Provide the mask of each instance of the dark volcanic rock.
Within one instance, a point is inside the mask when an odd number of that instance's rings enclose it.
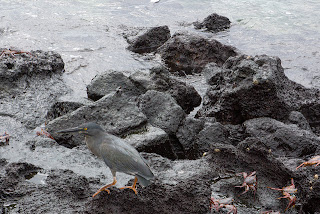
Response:
[[[62,80],[61,75],[64,71],[64,63],[60,55],[54,52],[45,52],[40,50],[38,51],[31,51],[30,54],[24,53],[12,55],[8,54],[3,54],[0,58],[0,98],[1,102],[0,109],[0,115],[8,116],[18,120],[27,128],[34,128],[44,123],[46,113],[50,106],[58,99],[56,98],[67,92],[68,88]]]
[[[98,100],[107,94],[121,89],[121,93],[130,96],[137,96],[143,93],[144,91],[139,90],[128,77],[126,77],[123,73],[115,71],[110,73],[110,71],[108,71],[101,75],[99,75],[92,79],[91,83],[87,86],[87,92],[88,98],[89,98],[95,101]]]
[[[288,125],[270,118],[256,118],[245,122],[244,125],[248,134],[259,139],[267,148],[272,150],[273,153],[280,156],[295,157],[302,157],[311,155],[315,153],[320,146],[320,139],[315,135],[311,132],[301,129],[295,125]]]
[[[73,197],[76,199],[87,199],[89,194],[88,190],[89,188],[89,183],[88,179],[83,176],[76,175],[75,173],[70,170],[59,170],[58,173],[52,173],[47,177],[46,182],[49,186],[54,187],[54,191],[53,193],[57,196],[55,197],[62,198]]]
[[[252,57],[241,55],[243,56],[232,57],[228,59],[222,68],[210,63],[204,71],[208,77],[208,82],[211,86],[204,97],[203,106],[197,113],[197,117],[214,117],[219,121],[224,123],[239,124],[249,119],[260,117],[271,117],[285,122],[291,111],[296,110],[307,100],[315,97],[319,97],[319,91],[304,88],[300,85],[288,79],[285,75],[279,57],[270,57],[265,55]]]
[[[139,97],[139,107],[142,111],[147,117],[149,123],[164,130],[170,134],[174,134],[177,130],[180,124],[185,117],[186,116],[183,110],[170,95],[165,93],[152,90],[149,90],[144,94]]]
[[[24,163],[14,163],[6,166],[7,173],[0,177],[1,182],[0,197],[0,205],[4,202],[4,207],[0,206],[2,212],[7,213],[77,213],[82,210],[82,206],[88,197],[88,192],[89,182],[85,177],[77,175],[69,170],[58,170],[50,172],[49,176],[39,184],[31,182],[30,178],[37,173],[36,172],[29,177],[24,176],[25,172],[28,172],[27,168],[36,168],[37,167]],[[1,190],[7,190],[10,186],[5,180],[15,181],[13,187],[3,195]],[[16,178],[15,174],[18,174],[20,178]],[[17,165],[18,167],[12,167],[12,165]]]
[[[190,118],[185,120],[183,125],[179,127],[179,129],[177,133],[177,137],[183,148],[185,152],[187,158],[191,159],[195,159],[199,158],[206,152],[211,151],[213,145],[218,144],[231,144],[230,140],[228,139],[229,135],[228,129],[219,123],[218,122],[214,123],[206,123],[202,120]]]
[[[211,124],[206,124],[206,125],[203,130],[200,131],[198,135],[198,139],[195,141],[194,145],[197,149],[198,153],[198,157],[204,153],[205,152],[209,152],[213,145],[218,144],[230,144],[229,138],[228,140],[229,134],[228,129],[218,122],[215,123]]]
[[[156,155],[149,154],[147,158],[153,167],[153,171],[156,173],[158,178],[149,186],[142,188],[138,185],[138,195],[135,195],[132,190],[121,190],[114,187],[110,187],[111,195],[103,192],[93,198],[91,196],[104,184],[99,182],[94,178],[88,178],[76,174],[70,170],[50,170],[44,182],[37,184],[26,180],[23,173],[25,169],[21,170],[21,167],[11,167],[18,164],[13,164],[1,166],[0,171],[7,171],[7,173],[0,173],[0,180],[3,181],[1,187],[0,207],[2,212],[23,213],[104,213],[135,213],[139,214],[152,212],[157,213],[205,213],[209,211],[208,201],[211,193],[209,183],[207,179],[212,175],[207,160],[200,160],[183,162],[181,161],[174,162]],[[12,189],[7,181],[15,180]],[[10,189],[10,192],[3,194],[3,191]],[[22,174],[16,179],[17,174]],[[29,165],[23,163],[17,165]]]
[[[155,90],[168,93],[171,95],[184,110],[188,115],[193,109],[201,104],[201,97],[198,93],[193,86],[188,85],[185,83],[175,78],[170,76],[168,69],[162,66],[160,67],[156,67],[151,69],[150,73],[137,72],[130,76],[130,79],[139,87],[146,91],[149,90]]]
[[[112,192],[110,195],[102,194],[96,199],[85,205],[86,213],[105,213],[106,211],[109,213],[134,213],[138,214],[153,213],[164,213],[169,214],[174,213],[183,214],[181,213],[200,214],[206,213],[209,211],[208,198],[210,198],[210,189],[208,185],[201,184],[201,181],[194,178],[186,181],[182,181],[175,185],[164,185],[157,182],[149,186],[148,189],[143,189],[137,197],[131,192],[127,191],[127,192],[117,190]],[[123,201],[120,206],[119,201]],[[106,196],[108,201],[106,204]]]
[[[113,190],[110,195],[103,193],[96,197],[85,206],[86,213],[102,213],[106,212],[113,213],[176,213],[197,213],[201,214],[209,212],[210,186],[208,180],[214,174],[208,165],[208,161],[204,159],[192,161],[170,161],[161,157],[157,156],[153,154],[149,154],[147,158],[153,168],[157,178],[151,185],[139,190],[138,197],[130,190],[125,191]],[[108,199],[106,203],[106,198]]]
[[[221,16],[215,13],[213,13],[204,19],[203,22],[195,22],[193,23],[196,29],[198,29],[205,28],[207,31],[216,32],[222,31],[229,28],[231,23],[229,19],[227,17]]]
[[[0,199],[5,198],[13,194],[11,193],[16,189],[16,185],[20,182],[26,179],[31,177],[39,171],[39,168],[27,163],[12,163],[7,165],[5,169],[6,173],[6,176],[0,178],[1,187],[0,192]]]
[[[320,180],[316,178],[313,177],[309,182],[304,182],[302,179],[302,184],[304,196],[302,199],[303,199],[303,206],[302,210],[306,213],[320,213],[320,208],[319,204],[320,198]],[[313,187],[312,188],[312,189],[309,188]]]
[[[15,82],[13,88],[10,84],[7,85],[8,82],[2,85],[0,83],[0,98],[1,102],[0,109],[0,115],[4,116],[8,116],[21,122],[22,125],[30,129],[33,129],[39,126],[45,122],[47,112],[50,108],[58,99],[58,97],[68,92],[68,88],[63,81],[60,74],[56,74],[49,77],[38,76],[28,77],[24,77],[26,81],[21,80],[16,84]]]
[[[215,171],[220,175],[212,178],[213,180],[212,189],[215,194],[223,195],[226,197],[231,197],[241,204],[246,204],[246,207],[259,207],[267,210],[274,209],[285,208],[286,204],[280,202],[277,198],[279,194],[278,192],[268,191],[267,187],[270,186],[281,187],[288,182],[293,175],[281,162],[273,157],[268,151],[266,147],[256,138],[248,138],[236,147],[229,144],[215,144],[212,148],[212,152],[207,153],[211,160],[210,160],[212,171]],[[243,182],[243,176],[237,173],[243,172],[250,173],[254,171],[257,171],[258,187],[255,197],[252,191],[248,191],[246,194],[240,195],[244,190],[244,188],[238,188],[234,186],[240,186]],[[243,209],[242,206],[238,206],[238,213],[249,213]],[[256,211],[250,213],[258,213]],[[250,147],[247,146],[248,143]]]
[[[64,72],[64,63],[61,57],[58,53],[52,51],[48,52],[38,50],[36,51],[31,51],[30,54],[22,53],[24,54],[16,54],[13,56],[4,54],[1,58],[0,63],[0,78],[1,82],[15,82],[23,76],[30,77],[36,75],[42,75],[46,76],[55,73],[60,73]],[[2,50],[0,48],[0,53]]]
[[[288,119],[289,122],[293,124],[296,124],[299,128],[309,131],[311,131],[311,128],[308,122],[302,113],[301,113],[297,111],[292,111],[289,116]]]
[[[50,121],[54,119],[64,115],[73,111],[79,108],[85,104],[83,104],[78,102],[66,101],[59,101],[55,103],[50,107],[50,108],[47,113],[46,118],[46,119]]]
[[[237,52],[235,48],[223,44],[215,40],[209,40],[203,37],[186,33],[176,33],[162,46],[158,50],[163,59],[172,72],[181,72],[182,71],[188,74],[196,73],[201,72],[205,65],[211,62],[215,62],[221,67],[227,59],[231,56],[236,56]]]
[[[211,151],[215,144],[227,144],[238,145],[242,141],[246,139],[249,135],[245,131],[243,127],[239,125],[223,125],[218,122],[207,122],[204,117],[199,119],[191,118],[187,118],[182,124],[177,131],[176,135],[184,151],[185,155],[188,159],[196,159],[202,157],[204,153]]]
[[[125,140],[134,147],[140,152],[154,153],[170,159],[174,160],[178,158],[178,154],[176,154],[172,144],[172,140],[167,133],[163,130],[159,128],[148,125],[145,130],[141,132],[132,134],[126,136]]]
[[[127,134],[133,130],[142,128],[146,125],[147,121],[146,117],[138,108],[135,103],[129,101],[124,97],[118,94],[109,94],[92,104],[85,106],[81,107],[74,111],[56,119],[47,124],[47,129],[59,143],[68,147],[73,147],[80,144],[80,143],[84,143],[83,136],[78,135],[62,134],[54,134],[54,132],[59,130],[77,126],[83,123],[90,121],[96,122],[106,129],[109,132],[114,134],[119,135]]]
[[[148,53],[154,51],[159,47],[165,43],[170,37],[171,35],[168,26],[158,26],[160,27],[156,27],[152,28],[143,34],[137,37],[132,41],[129,41],[130,45],[128,46],[128,50],[138,53],[142,54],[143,53]]]
[[[304,103],[300,106],[299,111],[302,113],[309,123],[314,133],[316,133],[319,137],[320,135],[320,101],[319,96],[314,96],[314,100],[310,100]]]
[[[197,139],[199,132],[204,128],[205,124],[206,123],[202,120],[191,118],[186,118],[186,119],[183,123],[179,128],[176,134],[177,138],[181,144],[187,158],[190,159],[194,159],[199,157],[200,151],[196,148],[195,143]]]

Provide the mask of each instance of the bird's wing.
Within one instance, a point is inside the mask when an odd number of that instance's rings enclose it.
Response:
[[[102,143],[100,146],[100,150],[101,156],[104,160],[106,164],[110,167],[111,170],[114,170],[119,172],[123,172],[128,174],[137,175],[137,174],[145,178],[149,179],[153,179],[153,174],[143,158],[142,158],[137,150],[122,139],[114,136],[110,139],[110,135],[107,143]]]

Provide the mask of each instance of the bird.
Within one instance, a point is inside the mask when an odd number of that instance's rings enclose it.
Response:
[[[105,131],[101,126],[93,122],[88,122],[73,128],[66,129],[55,132],[58,133],[79,133],[84,134],[85,138],[86,144],[90,151],[95,155],[103,159],[105,163],[109,168],[113,176],[113,182],[102,187],[91,197],[94,197],[103,191],[107,191],[109,195],[111,190],[107,189],[117,183],[116,174],[118,172],[122,172],[131,175],[135,176],[134,182],[132,186],[126,186],[119,189],[132,189],[137,195],[136,184],[138,182],[143,186],[148,186],[154,178],[154,175],[149,166],[147,162],[134,147],[129,144],[122,139]]]

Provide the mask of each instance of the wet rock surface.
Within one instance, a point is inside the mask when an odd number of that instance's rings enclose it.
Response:
[[[174,34],[170,39],[157,50],[166,64],[170,69],[170,71],[182,74],[188,74],[197,73],[201,72],[205,65],[211,62],[217,63],[221,67],[230,56],[236,56],[237,52],[235,48],[230,46],[225,45],[217,41],[212,39],[210,40],[206,38],[195,35],[185,32],[180,32]]]
[[[14,51],[2,54],[0,62],[0,81],[6,83],[11,82],[15,82],[22,77],[25,76],[43,75],[45,76],[56,73],[60,73],[64,72],[64,63],[59,53],[53,52],[45,52],[40,50],[28,52],[24,52],[20,53],[22,51],[16,50],[18,51]],[[0,49],[0,54],[4,49]]]
[[[159,127],[163,129],[169,133],[175,133],[177,130],[181,122],[185,118],[185,114],[183,110],[170,95],[165,93],[152,90],[150,90],[140,97],[139,103],[139,107],[143,113],[147,116],[149,122],[153,125]]]
[[[47,113],[46,118],[46,119],[50,121],[54,119],[62,116],[79,108],[83,106],[84,104],[78,102],[66,101],[57,101],[51,106]]]
[[[317,135],[320,135],[320,120],[319,122],[320,114],[320,109],[319,96],[315,96],[314,99],[315,100],[310,100],[304,103],[300,106],[299,110],[307,120],[310,125],[313,132],[317,133]]]
[[[319,166],[296,167],[320,154],[319,121],[319,91],[306,88],[288,79],[284,74],[280,59],[264,55],[252,57],[239,54],[235,48],[195,35],[176,33],[158,50],[170,70],[163,65],[144,71],[136,71],[128,75],[122,71],[107,72],[95,77],[87,87],[88,99],[71,99],[64,97],[69,91],[61,78],[63,70],[58,54],[38,52],[41,59],[37,61],[27,54],[5,55],[0,58],[2,65],[11,60],[16,64],[20,63],[29,67],[24,70],[22,66],[13,66],[17,71],[14,81],[5,79],[0,92],[0,136],[5,130],[11,135],[9,144],[0,147],[0,213],[200,213],[215,213],[214,209],[210,210],[210,198],[222,199],[233,198],[232,203],[239,213],[260,213],[267,210],[284,211],[290,201],[282,197],[283,193],[267,187],[283,188],[290,185],[293,178],[297,193],[289,193],[290,197],[297,197],[296,206],[288,208],[287,213],[316,213],[320,211],[319,200]],[[95,197],[91,197],[100,187],[112,181],[112,176],[102,160],[91,154],[80,135],[58,134],[54,131],[77,126],[88,121],[98,122],[107,131],[120,137],[138,149],[149,164],[156,178],[149,187],[141,188],[138,183],[138,195],[129,189],[123,191],[117,188],[133,183],[133,176],[117,173],[117,185],[110,188],[111,194],[103,192]],[[209,87],[196,118],[190,113],[200,105],[201,97],[193,87],[174,77],[169,70],[184,73],[202,72],[206,76]],[[55,139],[48,138],[45,134],[36,135],[35,130],[47,120],[46,129]],[[241,186],[251,172],[256,172],[257,183],[246,182],[256,188]],[[221,208],[219,212],[228,213],[227,208]],[[2,67],[2,73],[8,72],[8,67]]]
[[[149,73],[137,72],[131,75],[130,78],[135,84],[139,88],[141,88],[146,91],[149,90],[154,90],[169,93],[176,101],[187,114],[190,113],[193,109],[201,104],[201,97],[194,87],[183,82],[171,76],[168,69],[163,66],[158,67],[151,68]]]
[[[128,41],[130,45],[128,46],[128,50],[135,52],[140,54],[147,53],[154,51],[159,47],[165,43],[170,37],[171,36],[170,31],[168,26],[158,26],[160,27],[155,27],[148,30],[140,35],[133,38],[130,38]]]
[[[134,102],[128,101],[125,97],[120,94],[115,93],[111,93],[92,104],[81,107],[74,111],[47,123],[47,128],[50,133],[51,132],[77,126],[88,121],[94,121],[98,123],[104,127],[107,131],[114,134],[119,135],[125,134],[133,130],[139,129],[144,127],[147,122],[147,118],[138,108]],[[83,136],[78,135],[62,134],[54,134],[53,132],[53,136],[58,142],[71,148],[80,144],[80,143],[84,143]]]
[[[222,68],[214,64],[209,64],[204,71],[208,78],[208,82],[211,86],[204,97],[203,106],[197,113],[197,117],[214,117],[219,121],[224,123],[239,124],[249,119],[260,117],[270,117],[282,121],[287,120],[291,112],[300,108],[302,104],[319,96],[319,91],[311,89],[307,89],[296,83],[288,79],[284,74],[284,70],[281,65],[281,60],[277,57],[272,57],[264,55],[252,57],[244,55],[233,57],[228,59]]]
[[[121,93],[130,96],[136,96],[140,95],[144,92],[134,85],[132,81],[121,72],[115,72],[117,71],[111,72],[110,71],[103,74],[95,77],[92,81],[87,87],[87,92],[88,98],[92,99],[92,100],[96,101],[106,95],[117,90],[121,90]]]
[[[269,118],[258,118],[246,121],[244,124],[246,131],[249,135],[260,139],[268,148],[272,149],[273,153],[280,156],[293,157],[303,157],[311,155],[315,153],[320,145],[320,138],[309,131],[304,130],[299,128],[295,125],[287,125],[283,123],[273,119]]]
[[[125,138],[128,143],[133,146],[139,151],[142,152],[155,153],[167,158],[174,160],[178,158],[178,154],[176,154],[172,144],[172,140],[168,134],[163,130],[159,128],[155,127],[151,125],[148,125],[142,132],[129,135]]]
[[[7,55],[5,54],[0,57],[0,80],[2,84],[0,86],[0,97],[1,101],[0,110],[0,115],[10,117],[19,121],[28,128],[34,128],[44,123],[44,120],[46,112],[49,108],[59,97],[67,92],[68,88],[62,80],[61,75],[64,71],[64,63],[60,55],[55,52],[32,51],[28,54],[25,53],[21,54]],[[12,68],[7,66],[8,62],[12,64]]]
[[[230,21],[227,17],[221,16],[215,13],[214,13],[206,17],[202,22],[198,22],[198,21],[193,23],[196,29],[204,29],[211,32],[217,32],[230,28],[231,21],[230,23]]]
[[[172,210],[178,213],[183,213],[187,212],[196,213],[206,213],[208,209],[207,205],[210,194],[210,189],[208,183],[202,182],[203,177],[207,176],[208,172],[208,165],[204,166],[199,160],[190,164],[181,166],[181,162],[173,162],[155,155],[149,155],[148,158],[155,168],[158,168],[159,179],[149,186],[144,188],[139,188],[139,195],[135,195],[131,190],[120,190],[115,188],[111,188],[111,195],[104,192],[93,198],[91,196],[98,188],[104,184],[93,178],[87,178],[76,174],[70,170],[52,170],[48,171],[43,184],[32,183],[22,176],[29,172],[30,168],[40,170],[36,167],[24,163],[8,164],[1,164],[1,171],[7,171],[0,178],[4,183],[8,181],[15,184],[9,193],[1,190],[0,202],[2,213],[6,213],[10,211],[28,213],[48,213],[52,212],[75,213],[103,213],[107,212],[114,213],[147,213],[151,211],[155,212],[172,213]],[[176,175],[179,174],[182,169],[185,169],[184,174],[190,178],[178,180]],[[197,167],[197,174],[194,174],[194,169],[191,167]],[[19,173],[18,178],[10,172]],[[127,203],[122,203],[119,207],[119,201],[124,201]],[[1,203],[5,199],[5,204]]]

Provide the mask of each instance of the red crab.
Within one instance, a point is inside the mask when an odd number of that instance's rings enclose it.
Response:
[[[295,187],[293,178],[291,178],[291,185],[286,187],[280,188],[282,189],[278,188],[275,188],[267,187],[274,190],[282,191],[282,192],[284,196],[277,199],[286,198],[290,201],[289,202],[287,208],[286,207],[285,211],[290,208],[294,206],[296,202],[296,198],[295,194],[297,191],[297,189]]]
[[[296,168],[296,170],[301,167],[310,166],[316,164],[315,167],[319,165],[320,165],[320,155],[319,155],[317,156],[316,156],[310,159],[309,161],[305,162],[304,162]]]
[[[14,57],[14,55],[18,54],[22,54],[24,53],[32,56],[33,55],[29,52],[17,50],[6,49],[2,50],[2,51],[0,55],[0,58],[4,56],[5,55],[9,55]]]
[[[45,129],[41,128],[40,127],[40,131],[36,131],[36,134],[39,136],[43,135],[54,140],[55,140]]]
[[[0,136],[0,142],[6,142],[4,143],[9,144],[9,140],[10,136],[9,134],[5,132],[4,134]]]
[[[219,209],[224,207],[225,208],[229,211],[228,214],[230,213],[237,214],[237,209],[234,205],[230,204],[232,203],[234,199],[233,198],[229,198],[219,199],[220,200],[215,199],[212,197],[211,196],[210,203],[210,209],[212,209],[212,204],[213,206],[216,210],[218,213],[219,211]]]
[[[241,195],[246,193],[247,192],[251,189],[254,191],[254,195],[255,195],[257,188],[257,182],[256,171],[253,171],[252,173],[248,175],[246,172],[239,173],[243,175],[244,179],[244,181],[242,185],[240,186],[234,186],[237,187],[241,187],[239,188],[245,187],[245,191],[242,193],[241,194]]]

